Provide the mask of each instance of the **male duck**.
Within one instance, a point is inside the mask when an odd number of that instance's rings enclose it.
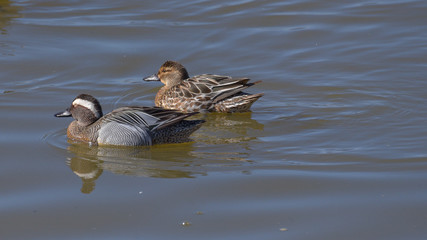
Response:
[[[56,117],[68,117],[72,116],[75,120],[68,126],[67,133],[68,138],[79,141],[102,145],[111,145],[134,146],[148,145],[164,143],[176,143],[188,141],[191,134],[202,126],[203,120],[182,120],[196,113],[182,113],[177,111],[164,109],[157,107],[137,107],[135,106],[118,108],[103,116],[101,106],[97,99],[90,95],[86,94],[81,94],[74,99],[71,105],[66,111],[55,114]]]
[[[188,73],[184,66],[177,62],[173,61],[166,61],[160,68],[157,74],[144,78],[145,81],[160,81],[165,85],[157,93],[155,99],[155,105],[159,107],[178,110],[184,112],[214,111],[219,112],[243,112],[248,111],[252,104],[258,99],[263,96],[263,93],[250,95],[241,91],[260,82],[248,83],[249,78],[233,78],[228,76],[224,76],[209,74],[198,75],[190,78]]]

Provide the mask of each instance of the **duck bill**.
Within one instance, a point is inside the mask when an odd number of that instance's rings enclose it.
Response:
[[[72,115],[69,111],[68,109],[62,112],[57,113],[53,116],[58,117],[71,117]]]
[[[153,75],[143,78],[144,81],[160,81],[159,76],[158,78],[157,74],[153,74]]]

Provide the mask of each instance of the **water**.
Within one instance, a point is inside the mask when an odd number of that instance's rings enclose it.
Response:
[[[0,1],[0,165],[0,239],[304,239],[427,239],[427,83],[425,79],[427,64],[427,2],[418,0],[362,1],[355,2],[329,1],[170,1],[141,2],[69,1]],[[250,114],[207,114],[206,124],[193,135],[193,143],[160,145],[149,148],[101,148],[68,142],[64,133],[69,120],[53,118],[53,114],[65,109],[79,93],[90,93],[99,99],[105,112],[124,105],[152,105],[159,84],[143,82],[142,77],[155,73],[163,62],[168,59],[181,61],[191,74],[215,73],[264,81],[247,91],[253,93],[264,92],[265,96],[254,104]]]

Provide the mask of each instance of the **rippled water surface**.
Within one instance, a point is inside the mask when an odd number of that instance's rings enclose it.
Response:
[[[427,2],[419,0],[349,1],[113,1],[2,1],[0,7],[0,239],[389,239],[427,239]],[[160,83],[142,82],[142,77],[155,73],[163,62],[168,59],[177,60],[186,66],[190,75],[213,73],[264,81],[247,90],[252,93],[262,92],[266,95],[254,104],[250,113],[234,114],[207,113],[204,126],[192,136],[193,142],[140,148],[95,147],[66,141],[65,130],[71,119],[56,119],[53,114],[65,109],[79,93],[90,93],[99,99],[105,112],[126,105],[152,105]]]

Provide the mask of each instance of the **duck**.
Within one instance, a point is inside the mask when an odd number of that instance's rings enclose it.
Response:
[[[120,107],[103,116],[102,108],[98,100],[89,94],[80,94],[74,99],[69,108],[64,111],[54,114],[55,117],[71,117],[75,119],[67,127],[67,137],[72,140],[97,145],[139,146],[149,146],[154,144],[179,143],[190,141],[189,136],[195,131],[200,128],[204,120],[183,120],[197,113],[184,113],[174,110],[165,109],[158,107],[132,106]]]
[[[250,78],[235,78],[228,76],[209,74],[203,74],[194,76],[190,78],[188,72],[184,66],[178,62],[167,60],[162,65],[157,73],[142,79],[146,81],[161,81],[164,85],[157,93],[155,97],[155,105],[167,109],[178,110],[185,113],[198,112],[221,112],[225,113],[244,112],[250,111],[252,104],[265,94],[262,93],[254,94],[249,94],[241,91],[263,81],[249,83]]]

